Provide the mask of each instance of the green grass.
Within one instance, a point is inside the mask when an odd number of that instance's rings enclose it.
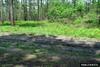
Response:
[[[6,32],[11,33],[15,33],[20,34],[18,33],[22,34],[21,33],[37,34],[42,35],[40,34],[49,35],[62,35],[67,36],[78,37],[82,37],[95,38],[100,39],[100,28],[91,28],[81,27],[77,27],[73,25],[68,24],[56,23],[51,23],[47,21],[17,21],[16,24],[16,26],[11,26],[8,22],[4,22],[6,23],[0,26],[0,33]]]
[[[96,58],[100,58],[100,54],[98,54],[97,53]]]

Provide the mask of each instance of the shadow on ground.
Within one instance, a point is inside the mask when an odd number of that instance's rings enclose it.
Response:
[[[45,67],[80,67],[80,63],[84,63],[88,62],[89,63],[93,63],[100,62],[100,61],[95,59],[96,58],[96,54],[100,54],[100,42],[90,42],[74,40],[70,38],[68,39],[69,38],[65,38],[54,36],[49,36],[41,35],[35,36],[31,34],[27,35],[29,34],[14,34],[10,35],[0,36],[0,67],[35,67],[33,66],[38,67],[38,66]]]

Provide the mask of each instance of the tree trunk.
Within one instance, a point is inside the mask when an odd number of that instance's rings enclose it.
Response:
[[[49,4],[49,0],[47,0],[47,7],[46,11],[47,9],[46,16],[48,20],[48,16]]]
[[[97,15],[100,14],[100,0],[98,0],[97,5]]]
[[[33,9],[33,5],[31,4],[33,4],[32,0],[29,0],[29,20],[32,20],[33,14],[32,15],[33,11],[32,13]]]
[[[98,0],[97,7],[97,11],[98,21],[100,25],[100,0]]]
[[[14,16],[14,11],[13,4],[13,0],[9,0],[10,4],[9,2],[10,9],[9,7],[10,11],[10,20],[12,25],[15,25]]]
[[[3,0],[0,0],[0,19],[1,23],[0,24],[3,24],[4,20],[3,22],[3,4],[2,6]]]
[[[40,5],[40,0],[37,0],[38,10],[38,20],[40,20],[40,6],[39,3]]]
[[[76,0],[73,0],[74,7],[76,7]]]
[[[24,17],[25,22],[28,18],[28,13],[27,4],[27,0],[23,0],[23,13],[24,15],[23,14]]]

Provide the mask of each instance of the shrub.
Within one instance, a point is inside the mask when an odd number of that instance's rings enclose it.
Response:
[[[88,14],[84,16],[83,21],[86,23],[94,24],[98,24],[97,17],[98,16],[94,13],[88,13]]]
[[[74,9],[71,7],[69,7],[69,5],[59,3],[55,3],[55,5],[51,6],[53,8],[49,9],[48,16],[48,17],[50,21],[59,21],[59,19],[68,18],[74,13]]]
[[[74,22],[75,24],[79,24],[82,23],[83,19],[82,17],[78,17]]]

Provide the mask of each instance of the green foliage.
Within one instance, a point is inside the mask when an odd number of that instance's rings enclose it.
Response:
[[[51,7],[49,10],[48,15],[49,19],[54,21],[55,20],[62,18],[67,18],[71,16],[74,11],[74,8],[73,8],[66,4],[56,3],[52,6]]]
[[[75,20],[76,23],[78,21],[79,24],[80,16],[82,17],[84,13],[85,9],[85,5],[83,1],[84,0],[80,1],[77,0],[77,1],[76,5],[77,4],[74,8],[72,5],[64,3],[60,3],[56,2],[58,3],[53,3],[53,5],[51,5],[51,6],[48,13],[49,20],[53,22],[55,21],[65,23],[65,19],[63,21],[63,17],[64,18],[69,18],[69,20]],[[79,16],[79,20],[78,18]],[[81,19],[82,19],[82,18],[81,17]],[[62,19],[62,20],[61,21],[61,19]],[[68,21],[67,20],[67,22],[68,22]]]
[[[100,54],[97,54],[96,57],[99,58],[100,58]]]
[[[76,7],[75,7],[77,11],[81,12],[84,11],[85,7],[85,5],[83,1],[84,0],[79,0],[77,3]]]
[[[38,34],[43,35],[41,34],[48,35],[61,35],[68,36],[83,37],[96,38],[100,39],[100,35],[99,32],[100,34],[100,29],[98,28],[91,28],[81,27],[77,27],[74,25],[67,24],[57,23],[52,23],[45,21],[38,22],[36,21],[22,21],[18,22],[15,23],[17,23],[15,27],[13,26],[7,25],[9,24],[5,24],[2,26],[0,26],[0,35],[2,35],[2,33],[5,34],[13,33],[20,34],[25,33],[30,34],[28,33],[33,34]]]
[[[83,21],[82,17],[78,17],[74,22],[75,24],[79,24],[82,23],[82,19]]]
[[[86,23],[98,24],[97,17],[98,16],[94,13],[88,13],[88,14],[84,16],[83,21]]]
[[[98,27],[100,26],[99,18],[98,18],[96,13],[92,12],[89,12],[89,13],[85,15],[82,17],[81,16],[76,18],[74,21],[74,24],[77,26],[81,26],[90,28],[91,26],[91,28]]]

